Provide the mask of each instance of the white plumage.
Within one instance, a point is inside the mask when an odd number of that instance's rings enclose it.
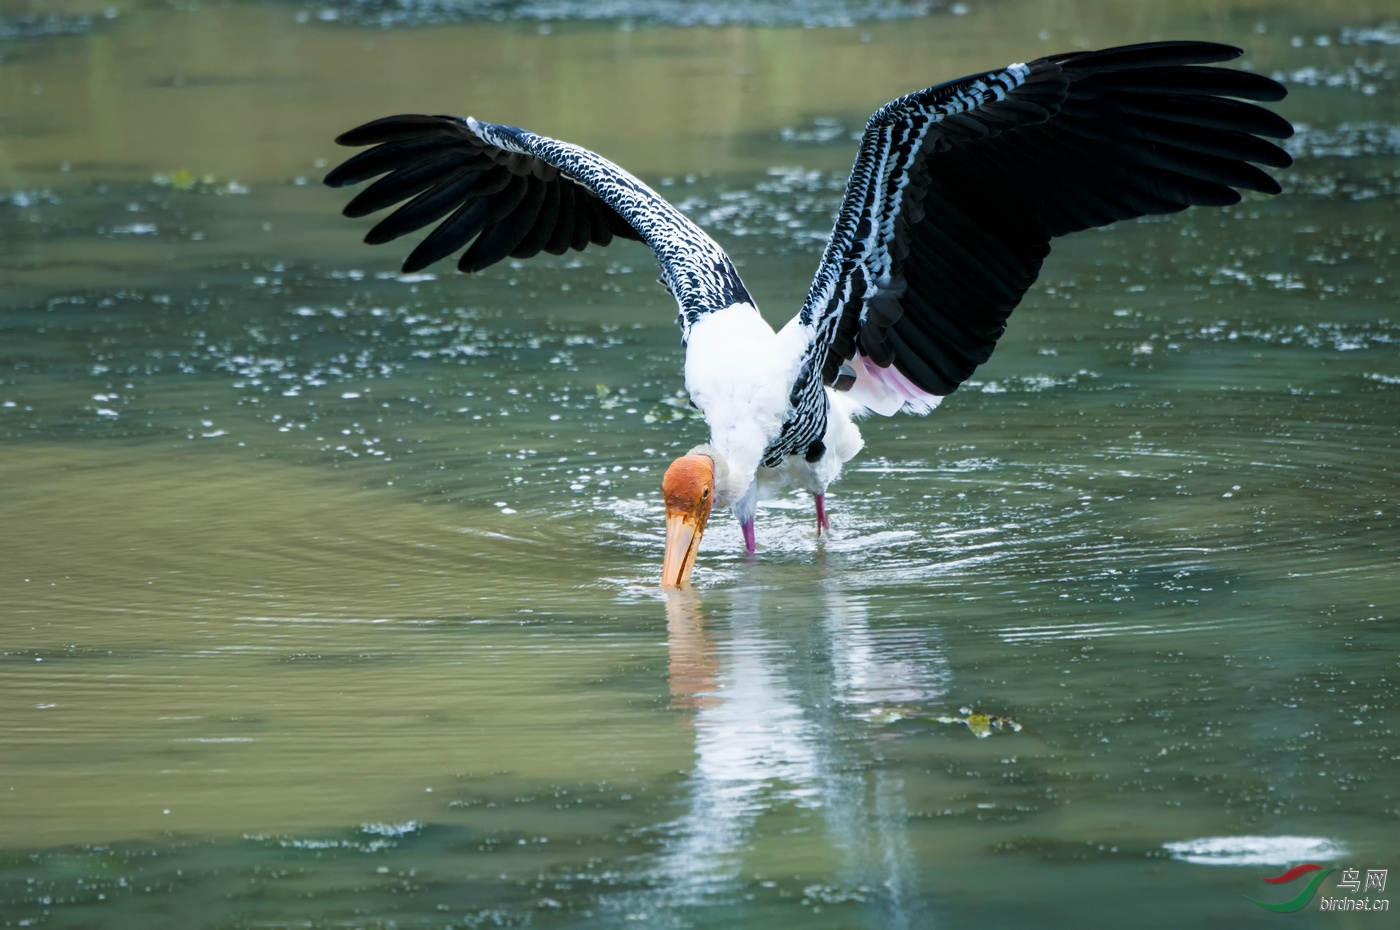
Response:
[[[707,314],[690,326],[685,363],[685,384],[692,403],[703,412],[711,432],[710,444],[722,454],[728,467],[728,480],[717,485],[715,507],[729,508],[751,491],[766,451],[779,436],[791,408],[790,393],[808,343],[802,328],[791,325],[776,333],[752,305],[738,304]]]

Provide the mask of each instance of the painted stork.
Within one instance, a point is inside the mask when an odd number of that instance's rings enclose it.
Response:
[[[411,198],[367,233],[366,243],[381,244],[442,220],[408,255],[402,271],[415,272],[467,245],[457,268],[473,273],[504,259],[608,245],[615,237],[643,241],[655,251],[665,286],[678,304],[688,395],[710,425],[711,439],[670,464],[662,483],[667,517],[663,586],[687,585],[711,508],[732,508],[752,552],[757,501],[789,485],[814,494],[819,535],[828,525],[823,493],[864,444],[853,418],[866,414],[927,413],[989,358],[1011,312],[1036,278],[1053,237],[1129,218],[1239,202],[1241,189],[1273,194],[1282,188],[1259,165],[1285,169],[1291,156],[1264,138],[1287,139],[1293,127],[1274,112],[1246,101],[1280,101],[1286,88],[1259,74],[1207,66],[1242,55],[1238,48],[1208,42],[1170,41],[1053,55],[944,83],[896,99],[877,110],[867,123],[830,239],[800,312],[777,332],[762,318],[729,257],[707,234],[647,185],[594,152],[516,127],[448,116],[398,115],[372,121],[337,137],[342,146],[370,146],[330,172],[325,183],[336,188],[382,176],[344,207],[345,216],[362,217]]]

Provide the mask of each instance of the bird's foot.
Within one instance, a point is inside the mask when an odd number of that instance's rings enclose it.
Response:
[[[820,536],[823,530],[830,532],[830,526],[825,507],[824,500],[824,494],[816,494],[815,496],[817,523],[817,535]]]
[[[741,521],[741,527],[745,541],[746,549],[747,553],[754,553],[756,549],[755,522],[752,519],[747,521]]]

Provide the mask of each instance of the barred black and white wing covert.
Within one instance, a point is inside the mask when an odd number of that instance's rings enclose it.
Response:
[[[1056,55],[949,82],[895,100],[876,111],[867,124],[836,224],[799,317],[811,330],[812,352],[803,374],[838,389],[872,410],[925,412],[967,379],[990,355],[1013,309],[1034,281],[1053,237],[1129,218],[1180,211],[1191,205],[1234,205],[1244,189],[1276,195],[1280,185],[1256,164],[1280,169],[1292,164],[1288,153],[1260,137],[1287,138],[1294,132],[1286,120],[1245,100],[1278,101],[1287,93],[1278,82],[1247,72],[1201,66],[1238,57],[1241,49],[1204,42],[1162,42]]]
[[[384,175],[346,204],[344,215],[357,219],[409,199],[364,236],[368,244],[382,244],[443,220],[409,255],[402,266],[405,274],[420,270],[470,244],[457,263],[460,271],[477,272],[509,257],[527,259],[542,251],[557,255],[594,245],[607,246],[614,237],[646,242],[657,254],[664,284],[678,301],[683,331],[702,313],[749,299],[730,259],[714,241],[657,193],[623,169],[589,150],[515,127],[450,116],[400,115],[375,120],[338,136],[337,144],[370,147],[330,171],[324,183],[339,188]]]

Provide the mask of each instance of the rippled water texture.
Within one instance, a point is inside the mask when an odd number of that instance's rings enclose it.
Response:
[[[61,927],[897,927],[1274,926],[1288,919],[1255,906],[1293,893],[1259,881],[1299,862],[1400,871],[1398,423],[1399,417],[1400,19],[1379,4],[889,3],[126,2],[0,4],[0,925]],[[408,245],[368,248],[322,177],[339,131],[387,112],[450,112],[515,123],[594,147],[654,183],[729,248],[771,322],[785,321],[806,291],[866,115],[894,95],[983,68],[1069,48],[1173,37],[1228,40],[1293,91],[1279,109],[1300,126],[1282,196],[1079,235],[1058,245],[990,363],[930,417],[866,421],[867,448],[832,493],[833,535],[816,540],[811,499],[793,495],[761,510],[754,560],[726,514],[706,537],[694,593],[662,596],[659,478],[667,460],[706,435],[683,396],[674,310],[640,245],[503,264],[479,276],[396,273]],[[1382,926],[1385,916],[1348,914],[1335,926]]]

